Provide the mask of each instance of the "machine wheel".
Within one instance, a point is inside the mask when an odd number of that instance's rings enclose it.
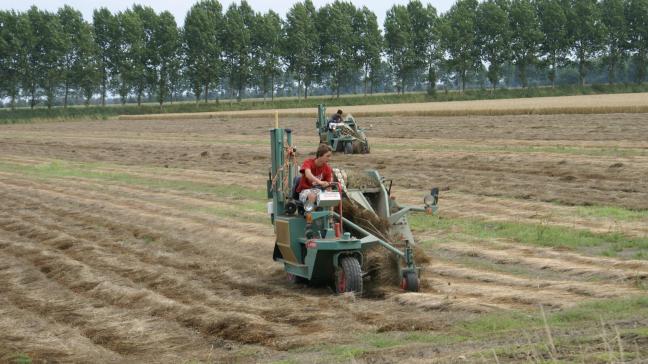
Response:
[[[359,140],[354,140],[352,143],[353,149],[353,153],[355,154],[359,154],[363,153],[363,149],[364,149],[362,142]]]
[[[361,295],[363,287],[362,274],[359,261],[353,257],[348,256],[340,258],[340,267],[336,270],[335,277],[335,287],[336,293],[354,292]]]
[[[414,292],[419,292],[420,288],[420,280],[415,272],[409,272],[405,274],[405,275],[402,279],[401,284],[401,288],[407,291]]]
[[[346,142],[344,145],[344,153],[347,154],[353,154],[353,146],[352,142]]]
[[[344,148],[345,144],[344,142],[338,142],[334,151],[337,152],[344,152]],[[331,144],[332,149],[333,148],[333,144]]]

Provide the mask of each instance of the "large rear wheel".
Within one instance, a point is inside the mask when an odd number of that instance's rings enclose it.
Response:
[[[336,270],[335,277],[335,285],[336,293],[354,292],[357,294],[362,294],[363,285],[361,267],[359,262],[355,257],[346,256],[348,257],[341,257],[339,266]]]

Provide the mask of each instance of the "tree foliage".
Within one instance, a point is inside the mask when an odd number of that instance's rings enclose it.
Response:
[[[223,24],[222,7],[217,0],[202,0],[192,6],[185,19],[184,36],[184,46],[187,74],[192,86],[192,90],[198,101],[203,93],[206,103],[208,100],[209,87],[219,81],[222,71],[222,28]]]
[[[476,11],[477,45],[481,52],[481,59],[488,64],[488,70],[487,75],[493,89],[495,89],[499,81],[503,64],[510,59],[510,38],[511,38],[507,13],[506,5],[499,3],[494,0],[486,0],[478,5]]]
[[[480,60],[480,49],[477,42],[477,29],[476,12],[478,4],[476,0],[458,0],[442,18],[440,24],[441,42],[441,46],[446,55],[447,59],[448,68],[455,71],[460,80],[462,93],[464,91],[468,72],[473,71],[478,68]]]
[[[307,98],[310,94],[356,92],[428,90],[432,94],[437,88],[496,87],[595,82],[645,82],[648,63],[648,0],[457,0],[447,12],[438,15],[435,8],[416,0],[389,8],[380,29],[376,14],[367,7],[358,8],[349,1],[336,0],[318,8],[309,0],[294,3],[283,19],[275,12],[256,13],[245,0],[233,3],[224,10],[218,0],[198,0],[187,13],[183,24],[178,24],[171,13],[139,5],[114,13],[105,8],[96,9],[88,21],[72,6],[64,6],[53,13],[33,6],[25,12],[0,11],[0,99],[3,105],[36,107],[98,102],[157,102],[160,107],[179,98],[215,99],[226,93],[239,100],[249,95],[266,98],[281,94]]]
[[[298,83],[298,91],[304,85],[304,98],[308,98],[308,89],[311,83],[315,81],[320,68],[319,65],[319,37],[318,28],[316,27],[317,13],[311,0],[306,0],[302,3],[295,3],[289,10],[286,16],[284,51],[284,58],[288,66],[288,70],[294,74]]]

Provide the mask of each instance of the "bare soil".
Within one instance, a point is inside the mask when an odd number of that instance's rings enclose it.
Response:
[[[588,300],[646,295],[637,282],[648,278],[648,261],[603,257],[500,241],[483,242],[455,239],[427,248],[421,293],[403,293],[396,287],[385,287],[378,297],[335,296],[329,289],[289,284],[281,267],[272,261],[273,231],[260,200],[247,196],[230,196],[216,191],[237,186],[264,192],[269,162],[268,130],[274,121],[266,119],[73,122],[0,126],[0,361],[8,361],[23,353],[36,361],[69,362],[212,362],[276,361],[290,358],[302,362],[318,362],[317,356],[299,349],[356,343],[359,337],[373,333],[405,331],[441,333],[458,320],[491,312],[565,309]],[[549,224],[598,232],[612,231],[638,237],[648,237],[647,219],[627,220],[575,214],[577,206],[604,205],[643,211],[648,208],[648,114],[430,118],[375,118],[359,120],[367,131],[373,151],[368,155],[334,155],[332,164],[349,169],[375,168],[394,181],[394,193],[403,201],[416,203],[431,186],[441,186],[441,216]],[[426,361],[431,357],[451,363],[480,345],[398,348],[356,358],[361,362]],[[150,180],[200,184],[208,190],[178,189],[86,175],[43,176],[23,171],[53,163],[82,164],[96,172]],[[316,148],[312,119],[282,119],[282,126],[293,128],[301,159]],[[417,232],[419,241],[435,237],[433,233]],[[259,210],[232,211],[259,203]],[[508,271],[490,269],[490,265],[508,266]]]

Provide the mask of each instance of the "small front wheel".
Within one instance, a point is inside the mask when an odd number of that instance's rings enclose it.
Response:
[[[347,154],[353,154],[353,147],[352,142],[345,142],[344,147],[344,153]]]
[[[420,280],[415,272],[407,272],[403,277],[401,283],[401,288],[407,291],[414,292],[419,292],[420,288]]]
[[[363,287],[361,267],[359,261],[353,257],[348,256],[340,258],[340,264],[335,273],[335,289],[338,294],[349,292],[354,292],[357,294],[362,294]]]

